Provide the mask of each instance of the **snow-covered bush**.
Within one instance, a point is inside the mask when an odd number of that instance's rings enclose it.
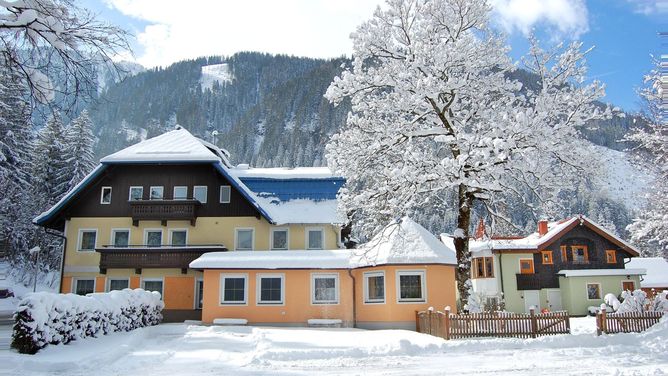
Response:
[[[469,295],[466,303],[463,308],[470,313],[479,313],[483,312],[484,306],[484,297],[479,293],[474,292],[473,288],[471,285],[468,290]]]
[[[604,300],[606,305],[614,312],[624,313],[629,312],[636,312],[640,313],[645,312],[661,312],[668,313],[668,291],[664,291],[651,298],[648,297],[646,292],[639,290],[631,292],[627,290],[622,292],[620,296],[622,300],[621,302],[616,295],[610,293],[605,295]]]
[[[30,294],[21,301],[14,315],[15,321],[12,340],[12,347],[23,353],[33,354],[49,344],[60,344],[87,337],[95,337],[118,331],[129,331],[142,327],[158,324],[162,319],[161,312],[164,306],[159,293],[146,291],[142,289],[127,289],[120,291],[114,291],[107,293],[96,293],[83,296],[72,294],[59,294],[43,292]]]
[[[668,315],[668,290],[664,290],[660,293],[656,293],[654,297],[650,303],[650,310],[656,312],[662,312]]]

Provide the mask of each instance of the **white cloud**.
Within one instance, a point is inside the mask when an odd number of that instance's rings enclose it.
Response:
[[[659,15],[668,13],[668,0],[626,0],[634,6],[634,11],[637,13],[644,14],[650,16]]]
[[[589,30],[588,11],[584,0],[489,0],[494,8],[494,20],[510,33],[518,31],[526,35],[530,33],[534,27],[543,26],[559,34],[559,37],[567,37],[575,39]]]
[[[183,59],[211,55],[229,55],[241,51],[258,51],[314,57],[335,57],[351,53],[352,47],[349,36],[361,22],[370,18],[375,8],[383,0],[261,0],[221,1],[191,0],[187,1],[167,0],[105,0],[107,4],[125,15],[149,23],[135,34],[142,50],[137,51],[137,61],[146,67],[164,66]]]

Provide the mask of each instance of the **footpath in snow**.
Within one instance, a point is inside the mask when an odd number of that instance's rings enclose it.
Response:
[[[202,326],[182,324],[164,324],[127,333],[117,333],[99,338],[76,341],[68,345],[50,346],[33,356],[9,352],[0,353],[0,363],[9,374],[34,375],[54,374],[71,375],[113,375],[130,374],[155,375],[232,374],[243,375],[266,374],[396,374],[405,375],[430,374],[551,375],[662,374],[668,371],[668,319],[643,333],[596,336],[593,318],[573,319],[573,334],[528,339],[488,339],[447,341],[431,336],[403,330],[368,331],[351,329],[326,329]]]

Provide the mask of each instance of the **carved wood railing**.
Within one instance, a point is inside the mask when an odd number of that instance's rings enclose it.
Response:
[[[199,200],[136,200],[129,202],[131,209],[131,213],[134,226],[137,226],[140,220],[160,220],[164,226],[167,220],[189,220],[194,227],[197,216],[197,209],[200,204]]]
[[[100,260],[100,271],[105,274],[107,269],[116,268],[140,270],[146,268],[174,268],[181,269],[183,273],[188,269],[190,263],[205,253],[219,251],[227,251],[227,248],[221,245],[208,245],[204,246],[196,246],[174,247],[167,246],[155,247],[145,247],[147,246],[122,248],[110,247],[99,248],[95,250],[101,255]]]

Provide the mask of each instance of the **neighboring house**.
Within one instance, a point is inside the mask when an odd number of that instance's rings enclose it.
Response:
[[[415,329],[415,312],[431,306],[441,310],[448,306],[456,309],[455,286],[455,270],[456,260],[454,250],[446,246],[420,225],[406,217],[390,224],[370,241],[356,249],[346,250],[339,249],[310,251],[296,250],[278,252],[266,251],[242,252],[213,252],[204,254],[190,264],[190,268],[203,270],[204,279],[203,322],[210,323],[217,319],[246,320],[251,324],[303,326],[310,320],[333,323],[340,321],[341,325],[372,329],[383,328]]]
[[[664,290],[668,290],[668,260],[662,257],[644,258],[637,257],[629,260],[626,267],[633,268],[646,269],[646,274],[641,279],[640,284],[640,288],[651,296],[653,296],[655,292],[660,292]]]
[[[470,242],[472,258],[472,281],[474,291],[494,300],[503,296],[506,310],[516,312],[526,312],[533,306],[540,310],[566,310],[573,315],[584,315],[588,313],[588,307],[600,305],[608,292],[618,295],[624,290],[632,290],[640,287],[640,277],[646,270],[639,268],[625,268],[624,259],[638,256],[638,251],[632,246],[584,216],[577,216],[560,222],[538,221],[538,231],[525,237],[486,237],[484,225],[479,225],[476,238]]]
[[[144,141],[101,159],[99,166],[59,202],[34,220],[37,225],[63,232],[66,237],[60,292],[82,294],[137,287],[161,292],[165,303],[165,317],[166,321],[200,317],[204,285],[202,272],[189,267],[190,262],[210,251],[270,251],[275,254],[294,249],[311,251],[341,248],[341,220],[336,211],[336,195],[344,180],[333,175],[327,168],[265,169],[231,166],[224,151],[191,135],[188,131],[180,128]],[[305,260],[311,255],[303,252]]]

